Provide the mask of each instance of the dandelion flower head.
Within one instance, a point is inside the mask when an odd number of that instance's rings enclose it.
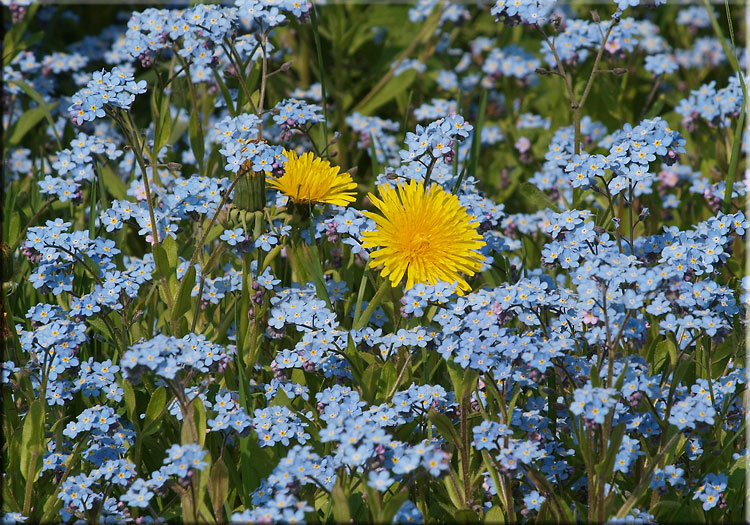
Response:
[[[486,244],[477,230],[478,222],[473,222],[455,195],[447,193],[435,182],[426,190],[423,183],[412,180],[408,183],[399,183],[396,189],[387,185],[379,186],[380,199],[369,193],[369,198],[382,214],[363,212],[376,222],[376,231],[362,233],[364,248],[378,248],[370,254],[370,266],[374,268],[383,266],[381,275],[390,279],[392,286],[397,286],[406,273],[407,277],[406,290],[418,283],[457,282],[459,294],[472,289],[461,274],[472,276],[480,270],[485,256],[476,251]]]
[[[339,173],[340,168],[336,166],[331,166],[329,162],[314,157],[312,153],[306,153],[299,156],[293,151],[285,151],[284,153],[288,159],[285,165],[285,171],[281,177],[267,176],[266,180],[269,185],[289,197],[290,201],[295,204],[308,204],[322,203],[342,206],[346,206],[355,201],[356,189],[357,185],[348,173]]]

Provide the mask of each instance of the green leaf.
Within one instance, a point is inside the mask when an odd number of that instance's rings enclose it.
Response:
[[[313,279],[316,288],[316,292],[319,298],[325,301],[329,308],[333,310],[327,290],[324,277],[317,250],[317,246],[311,246],[304,244],[299,244],[294,247],[294,253],[295,259],[299,261],[303,266],[305,270]]]
[[[478,515],[471,509],[461,509],[455,512],[454,517],[456,523],[478,523],[479,519]]]
[[[26,134],[38,124],[45,116],[48,113],[59,104],[56,102],[52,104],[46,104],[30,109],[22,114],[10,129],[8,135],[7,141],[9,147],[14,147],[18,145]]]
[[[42,448],[44,436],[44,400],[37,399],[31,405],[25,418],[22,433],[21,447],[20,468],[23,478],[29,482],[35,481],[37,473],[37,468],[41,466],[42,452]]]
[[[164,249],[166,254],[169,267],[169,272],[171,277],[172,271],[176,269],[178,264],[178,249],[177,242],[171,236],[167,236],[161,244]]]
[[[164,387],[159,387],[152,394],[147,407],[143,425],[143,432],[147,435],[152,433],[158,430],[158,425],[154,425],[153,431],[149,431],[152,425],[162,413],[166,406],[167,394]]]
[[[205,146],[202,128],[199,115],[195,112],[191,112],[189,126],[189,136],[190,144],[200,171],[203,175],[203,168],[205,153]]]
[[[44,108],[44,116],[53,132],[56,138],[57,145],[59,149],[63,149],[60,140],[60,136],[58,132],[53,118],[50,111],[51,106],[47,104],[42,96],[30,86],[24,82],[19,80],[12,81],[19,87],[31,98],[38,104],[40,108]]]
[[[533,184],[528,182],[520,184],[520,192],[523,198],[532,209],[528,211],[537,211],[545,209],[550,209],[556,213],[560,213],[560,211],[556,204],[543,192]]]
[[[192,301],[191,293],[196,281],[196,271],[194,266],[190,266],[187,271],[180,284],[177,296],[171,316],[172,321],[176,321],[191,309]]]
[[[611,434],[604,459],[600,463],[596,465],[596,469],[597,475],[602,476],[606,479],[610,479],[613,471],[615,459],[620,447],[625,431],[625,424],[621,423],[614,427]]]
[[[398,373],[394,365],[391,361],[387,361],[382,367],[382,368],[378,382],[377,397],[377,401],[382,402],[386,400],[386,398],[392,389],[397,379]]]
[[[494,506],[489,509],[485,514],[483,520],[486,523],[491,523],[500,524],[505,523],[505,514],[499,506]]]
[[[380,364],[376,362],[374,362],[368,366],[362,375],[361,384],[363,395],[363,399],[369,403],[373,403],[376,395],[378,382],[382,368]]]
[[[215,80],[216,80],[225,103],[226,103],[230,116],[235,116],[237,115],[231,95],[225,83],[221,77],[216,69],[212,69]]]
[[[155,124],[154,149],[156,154],[166,145],[171,133],[172,127],[172,121],[170,111],[170,98],[168,90],[161,92],[158,110],[158,115],[153,115],[153,120]],[[153,93],[157,93],[156,89]]]
[[[205,446],[206,428],[207,422],[205,407],[201,398],[196,396],[192,401],[191,405],[193,412],[193,420],[195,425],[198,441],[201,446]]]
[[[477,381],[478,375],[476,371],[462,368],[453,361],[448,361],[448,371],[453,385],[457,400],[463,399],[467,392],[473,391]]]
[[[457,447],[459,447],[461,443],[459,435],[450,419],[445,415],[434,410],[431,408],[428,414],[428,419],[436,428],[442,437],[447,441]]]
[[[483,125],[487,102],[488,94],[486,89],[482,89],[480,98],[479,109],[476,123],[474,127],[471,150],[471,156],[469,162],[468,174],[470,178],[476,176],[477,169],[481,146],[481,132]],[[463,174],[458,178],[453,189],[453,193],[457,193],[460,187],[461,182],[463,178]]]
[[[41,3],[33,3],[25,9],[28,9],[24,17],[19,21],[11,25],[10,29],[4,35],[2,50],[3,54],[2,59],[3,66],[8,66],[17,55],[29,46],[35,43],[32,39],[26,37],[26,31]],[[5,80],[10,85],[10,80]]]
[[[409,493],[407,489],[400,490],[388,499],[383,505],[382,513],[380,517],[382,522],[387,523],[392,523],[394,517],[408,497]]]
[[[222,505],[228,499],[229,491],[229,473],[226,465],[221,458],[211,467],[210,481],[208,487],[209,494],[213,507],[214,515],[217,521],[222,521]]]
[[[269,404],[269,406],[285,406],[288,408],[292,409],[292,404],[291,400],[283,389],[279,388],[274,398]]]
[[[665,338],[656,345],[653,355],[653,364],[654,370],[659,370],[666,360],[669,359],[670,366],[674,366],[677,362],[677,356],[675,344],[671,339]]]
[[[100,172],[100,176],[109,194],[116,199],[123,200],[127,199],[127,188],[122,180],[112,169],[109,165],[102,165]]]
[[[136,402],[134,390],[131,383],[127,379],[123,379],[121,383],[124,393],[124,398],[127,411],[129,417],[131,421],[135,421],[134,416],[136,408]]]
[[[397,76],[395,76],[385,83],[381,89],[358,110],[364,115],[369,115],[379,108],[393,99],[399,94],[408,90],[416,78],[417,72],[414,70],[407,70]]]
[[[320,77],[322,101],[323,118],[322,125],[325,145],[328,145],[328,121],[327,106],[326,102],[327,98],[327,93],[325,73],[325,66],[322,55],[322,51],[316,6],[314,3],[310,12],[311,18],[311,22],[316,50],[319,76]]]
[[[350,511],[348,498],[340,480],[335,485],[332,492],[334,520],[338,523],[350,523]]]
[[[740,158],[742,157],[741,148],[742,143],[747,100],[743,100],[738,120],[735,129],[732,148],[731,152],[730,163],[725,180],[725,195],[723,205],[723,212],[729,215],[732,211],[732,197],[734,181],[738,171]]]
[[[167,278],[170,274],[170,266],[168,257],[166,251],[162,245],[157,243],[153,245],[153,251],[154,259],[159,278]]]

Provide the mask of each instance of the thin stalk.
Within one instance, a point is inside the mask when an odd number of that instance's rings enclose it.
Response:
[[[203,247],[205,240],[209,233],[220,212],[226,203],[233,189],[244,173],[240,172],[229,187],[219,204],[207,227],[204,231],[199,241],[187,267],[190,268],[195,262],[199,252]]]
[[[264,107],[264,102],[267,80],[267,71],[268,63],[267,48],[266,46],[268,37],[264,30],[261,34],[262,64],[261,83],[260,90],[257,114],[259,118],[257,139],[262,140],[263,124],[262,115]]]
[[[327,106],[326,102],[327,98],[327,94],[322,53],[322,49],[319,32],[316,6],[314,4],[310,11],[312,27],[316,50],[321,88],[323,119],[322,126],[323,124],[324,143],[328,145],[328,130],[327,126],[328,121]]]

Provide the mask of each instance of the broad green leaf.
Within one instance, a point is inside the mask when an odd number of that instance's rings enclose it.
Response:
[[[467,524],[470,523],[478,523],[479,519],[478,515],[471,509],[460,509],[454,513],[454,517],[455,523]]]
[[[501,524],[506,522],[505,518],[505,514],[499,506],[495,505],[488,510],[484,515],[483,519],[484,523]]]
[[[478,375],[476,371],[469,369],[465,369],[458,365],[453,361],[449,361],[447,367],[454,389],[457,401],[463,399],[466,394],[473,391],[477,381]]]
[[[205,445],[206,431],[207,420],[204,403],[200,397],[195,397],[192,402],[194,413],[194,419],[196,427],[199,443],[202,447]]]

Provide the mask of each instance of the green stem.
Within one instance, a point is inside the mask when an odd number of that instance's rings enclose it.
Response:
[[[137,162],[142,172],[151,225],[153,239],[151,244],[160,244],[156,223],[152,195],[148,178],[147,168],[142,155],[142,147],[135,124],[130,113],[122,110],[121,114],[125,116],[122,121],[126,132],[126,137],[130,136],[130,142]]]
[[[379,305],[384,295],[390,287],[390,282],[386,279],[384,279],[375,295],[369,303],[366,309],[360,318],[355,320],[353,324],[353,329],[358,330],[366,326],[370,318],[373,314],[375,310]]]

